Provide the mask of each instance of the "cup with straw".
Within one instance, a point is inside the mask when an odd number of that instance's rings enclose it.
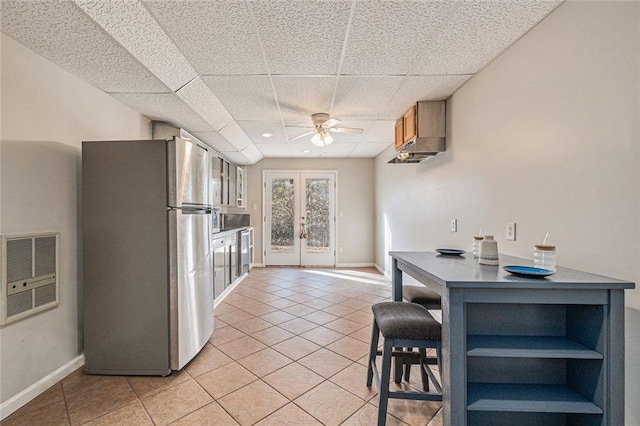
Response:
[[[548,244],[546,242],[551,232],[547,232],[543,240],[543,243],[534,245],[534,266],[556,272],[556,246]]]

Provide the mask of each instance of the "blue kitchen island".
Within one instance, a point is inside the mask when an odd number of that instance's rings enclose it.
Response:
[[[442,360],[440,370],[443,387],[444,425],[614,425],[624,425],[624,290],[636,288],[634,283],[560,267],[555,275],[544,278],[535,278],[513,275],[502,269],[506,265],[531,266],[532,261],[504,255],[499,255],[500,267],[481,265],[471,255],[447,256],[432,252],[408,252],[392,251],[393,269],[393,300],[402,301],[403,274],[407,274],[442,296]]]

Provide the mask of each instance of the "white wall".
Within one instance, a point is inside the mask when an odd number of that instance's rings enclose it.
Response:
[[[262,178],[263,170],[338,170],[338,188],[337,213],[343,212],[343,218],[338,218],[337,237],[338,245],[343,248],[343,253],[337,253],[337,266],[354,266],[373,265],[374,259],[374,160],[370,158],[342,159],[337,158],[321,159],[264,159],[255,165],[247,167],[247,201],[248,211],[251,215],[251,222],[255,229],[254,262],[263,264],[262,231]],[[257,205],[258,211],[252,211],[253,204]]]
[[[532,259],[534,244],[541,242],[547,232],[552,233],[548,242],[557,245],[558,264],[640,283],[640,2],[566,2],[450,98],[447,107],[447,151],[418,165],[386,165],[393,154],[391,148],[376,159],[376,210],[381,219],[377,227],[376,263],[385,267],[387,250],[424,250],[440,247],[456,247],[471,250],[473,236],[483,227],[484,233],[496,235],[500,252]],[[626,336],[627,340],[626,387],[627,425],[640,424],[639,390],[640,372],[640,289],[627,292]],[[517,221],[517,242],[505,241],[505,228],[508,221]],[[449,221],[458,218],[458,233],[449,232]]]
[[[5,402],[82,354],[81,279],[79,216],[81,141],[100,139],[137,139],[150,137],[150,123],[146,118],[124,106],[111,97],[54,65],[2,34],[1,65],[1,164],[0,233],[4,235],[58,231],[60,235],[59,271],[60,303],[58,307],[0,328],[1,377],[0,388],[0,402]]]

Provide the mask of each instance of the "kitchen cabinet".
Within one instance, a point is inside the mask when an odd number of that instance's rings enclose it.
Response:
[[[212,155],[211,160],[211,186],[210,186],[212,202],[213,205],[218,205],[222,204],[222,174],[221,163],[223,160],[215,155]]]
[[[395,142],[394,144],[396,151],[404,151],[405,154],[409,153],[412,161],[408,161],[408,155],[398,161],[391,160],[390,163],[406,162],[411,163],[416,163],[427,157],[435,155],[445,150],[446,126],[446,105],[445,101],[420,101],[415,104],[401,117],[396,121],[395,128]]]
[[[238,167],[232,163],[228,163],[229,167],[228,168],[228,198],[226,204],[229,206],[236,206],[237,190],[236,181],[237,169]]]
[[[213,175],[217,177],[212,179],[212,191],[214,199],[213,204],[234,207],[244,207],[244,171],[241,167],[229,162],[225,159],[216,157],[212,163]]]
[[[225,288],[226,274],[228,266],[228,244],[226,236],[213,239],[213,246],[214,254],[213,258],[214,268],[214,298],[218,298]]]
[[[229,169],[230,163],[225,160],[221,158],[221,184],[222,188],[221,195],[222,193],[221,204],[224,205],[228,205],[229,195],[229,182],[228,177],[229,173]]]
[[[398,150],[404,145],[404,123],[403,116],[396,121],[395,128],[395,149]]]
[[[416,135],[417,109],[416,105],[414,105],[403,115],[403,137],[404,143],[406,143],[413,139]]]
[[[236,176],[236,186],[237,190],[236,199],[236,207],[240,207],[245,208],[244,199],[244,169],[238,165]]]
[[[416,122],[417,124],[417,106],[413,105],[405,114],[396,121],[395,128],[395,141],[394,145],[396,150],[399,150],[410,141],[416,137],[417,131]]]
[[[214,298],[219,297],[222,292],[227,288],[238,278],[239,274],[238,245],[238,231],[228,231],[213,239],[212,244],[214,253],[213,257],[214,279]]]

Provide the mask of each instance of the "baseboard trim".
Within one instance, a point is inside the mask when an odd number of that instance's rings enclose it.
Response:
[[[369,267],[373,267],[376,265],[373,263],[338,263],[340,264],[336,264],[336,268],[360,268]]]
[[[55,384],[84,364],[86,360],[83,353],[30,386],[1,404],[0,405],[0,420],[3,420],[16,411],[41,394]]]
[[[382,268],[379,265],[375,264],[374,267],[383,275],[388,279],[391,280],[391,274],[387,272]]]

